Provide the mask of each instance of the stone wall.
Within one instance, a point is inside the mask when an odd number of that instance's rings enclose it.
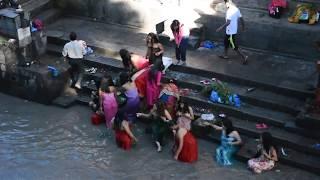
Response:
[[[224,21],[224,4],[222,0],[136,0],[54,0],[59,7],[64,9],[66,13],[89,17],[100,22],[112,22],[140,27],[144,33],[155,31],[155,25],[165,20],[165,34],[171,36],[169,26],[173,19],[179,19],[190,27],[197,27],[197,23],[206,26],[206,39],[210,39],[216,41],[221,41],[224,36],[223,32],[217,34],[215,31]],[[246,47],[284,53],[299,56],[305,57],[310,60],[320,56],[319,52],[317,52],[313,45],[315,40],[320,40],[319,32],[320,28],[319,25],[310,26],[306,25],[292,24],[288,23],[286,16],[278,20],[273,19],[269,17],[267,11],[263,9],[270,0],[263,0],[259,1],[253,0],[236,0],[240,7],[243,7],[242,12],[247,23],[248,30],[238,37],[239,44]],[[296,1],[290,1],[290,3],[296,3]]]

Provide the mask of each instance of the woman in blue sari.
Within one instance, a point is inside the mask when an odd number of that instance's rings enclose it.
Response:
[[[243,143],[239,134],[234,128],[232,123],[229,119],[225,118],[222,122],[222,126],[221,127],[216,125],[210,125],[216,130],[222,131],[221,136],[221,144],[216,150],[216,158],[217,162],[221,165],[227,166],[232,165],[232,158],[235,153],[239,150],[239,146]]]

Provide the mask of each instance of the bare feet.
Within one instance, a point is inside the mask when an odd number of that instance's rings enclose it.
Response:
[[[245,56],[243,63],[243,65],[247,65],[248,63],[248,56]]]

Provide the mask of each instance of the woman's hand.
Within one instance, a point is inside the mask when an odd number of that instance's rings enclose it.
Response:
[[[137,143],[138,141],[139,140],[135,137],[133,137],[134,142]]]
[[[143,113],[136,113],[136,117],[138,117],[138,118],[143,116]]]
[[[178,155],[175,155],[174,158],[176,160],[178,160]]]

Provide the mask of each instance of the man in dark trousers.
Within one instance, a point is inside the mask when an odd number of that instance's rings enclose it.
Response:
[[[75,87],[79,89],[81,89],[82,72],[83,72],[82,63],[83,57],[85,53],[85,49],[83,45],[78,41],[77,40],[77,35],[75,32],[71,32],[69,36],[70,40],[70,42],[69,42],[64,46],[62,54],[65,58],[65,60],[67,60],[71,67],[69,70],[71,79],[72,80],[71,87]]]
[[[227,8],[226,15],[226,23],[225,23],[219,27],[216,31],[218,32],[225,28],[226,30],[226,35],[224,41],[224,46],[225,46],[224,50],[224,54],[219,56],[220,57],[224,59],[228,59],[228,50],[230,46],[233,49],[241,56],[243,60],[243,64],[247,64],[248,60],[248,56],[245,55],[239,48],[236,42],[236,38],[238,29],[238,21],[240,20],[242,25],[243,31],[244,29],[244,21],[241,14],[239,9],[236,6],[231,0],[224,0],[226,4]]]

